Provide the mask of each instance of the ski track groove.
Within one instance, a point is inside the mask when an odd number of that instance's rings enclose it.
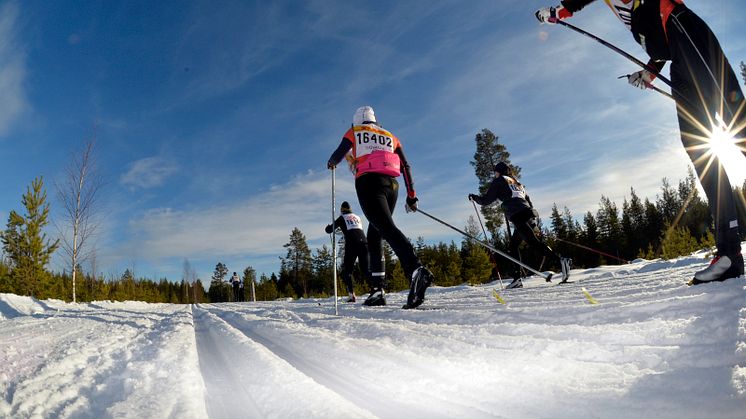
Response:
[[[475,406],[463,403],[437,395],[430,394],[422,389],[415,389],[407,395],[417,400],[416,404],[408,403],[392,398],[390,392],[382,389],[376,380],[363,380],[354,378],[356,373],[351,369],[340,373],[331,368],[330,361],[336,345],[331,345],[320,359],[316,354],[299,351],[302,347],[296,345],[291,349],[286,346],[291,335],[279,333],[271,337],[269,333],[251,327],[251,322],[243,318],[241,312],[221,306],[217,316],[251,340],[262,345],[275,355],[318,383],[339,394],[355,405],[363,407],[381,417],[397,417],[398,412],[410,412],[407,417],[450,417],[441,410],[447,404],[458,407],[458,412],[474,418],[495,416]],[[376,354],[375,359],[383,365],[390,363],[392,358],[402,357],[400,352],[390,353],[390,346],[380,345],[377,351],[369,351]],[[439,376],[438,372],[416,365],[408,369],[416,377],[427,377],[428,381],[448,378]],[[315,342],[324,341],[324,336],[311,337]],[[271,321],[276,325],[288,326],[280,322]],[[324,329],[325,334],[339,334]],[[275,326],[261,329],[276,330]],[[375,343],[375,341],[365,340],[364,343]],[[338,342],[339,336],[335,336],[335,340],[330,342]],[[355,365],[347,361],[344,365]],[[430,407],[434,402],[438,408]],[[304,328],[298,328],[302,333]]]

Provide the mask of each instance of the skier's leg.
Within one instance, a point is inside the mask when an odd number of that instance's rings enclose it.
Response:
[[[673,24],[667,25],[672,56],[671,75],[677,107],[678,120],[682,142],[694,166],[706,195],[716,226],[715,236],[719,260],[709,268],[694,275],[696,279],[707,281],[725,279],[743,274],[743,260],[741,254],[737,212],[734,195],[727,175],[722,167],[718,156],[712,153],[709,142],[716,124],[716,113],[725,118],[741,118],[743,97],[739,87],[734,94],[732,82],[723,83],[723,76],[733,70],[724,70],[729,66],[717,40],[705,23],[694,14],[689,11],[671,17]],[[732,101],[728,96],[735,94]]]
[[[355,249],[350,247],[355,245],[352,243],[345,243],[345,253],[343,259],[343,269],[341,275],[347,291],[350,295],[354,290],[352,278],[352,274],[354,267],[356,257],[356,253]]]
[[[364,213],[370,224],[375,226],[381,237],[385,239],[399,259],[406,275],[409,279],[413,273],[421,264],[415,253],[411,244],[407,238],[398,228],[393,221],[392,214],[396,204],[398,193],[398,184],[394,178],[375,174],[366,174],[356,179],[356,187],[359,200]],[[368,242],[371,249],[371,270],[375,272],[374,268],[376,261],[372,248],[374,244],[368,238]]]

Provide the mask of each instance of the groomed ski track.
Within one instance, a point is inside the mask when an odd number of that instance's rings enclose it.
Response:
[[[572,283],[554,287],[538,277],[528,278],[523,289],[501,290],[499,284],[430,289],[421,310],[401,310],[406,293],[388,294],[388,306],[370,308],[341,302],[336,316],[332,299],[244,303],[200,304],[192,306],[134,303],[69,304],[57,301],[40,301],[4,294],[0,298],[0,417],[263,418],[400,418],[502,418],[620,418],[643,417],[670,418],[742,418],[746,402],[746,280],[687,287],[686,280],[706,263],[702,254],[673,261],[640,261],[627,265],[573,271]],[[590,304],[580,289],[585,288],[599,304]],[[495,288],[507,304],[500,304],[491,293]]]

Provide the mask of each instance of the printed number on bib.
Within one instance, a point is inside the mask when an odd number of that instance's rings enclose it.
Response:
[[[345,221],[347,229],[349,230],[358,229],[362,230],[363,229],[361,219],[357,216],[353,214],[344,214],[343,217]]]
[[[355,132],[356,154],[358,157],[366,155],[376,151],[394,152],[395,146],[392,136],[388,135],[389,133],[383,130],[362,129]]]
[[[504,176],[504,177],[508,184],[512,192],[512,198],[518,198],[525,199],[526,193],[524,187],[508,176]]]

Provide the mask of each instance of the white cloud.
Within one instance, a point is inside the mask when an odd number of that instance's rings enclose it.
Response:
[[[175,210],[168,208],[151,209],[129,222],[134,235],[131,240],[136,246],[126,245],[128,249],[134,249],[141,256],[151,259],[178,257],[200,258],[209,257],[226,257],[234,255],[280,255],[293,227],[298,227],[311,242],[325,239],[324,226],[331,221],[331,187],[328,173],[309,172],[296,177],[285,184],[276,185],[262,193],[234,204],[186,210]],[[356,202],[351,179],[337,181],[337,206],[344,200]]]
[[[0,6],[0,136],[6,136],[16,121],[29,109],[24,86],[26,75],[26,55],[18,38],[18,21],[20,13],[18,5],[13,1]]]
[[[177,171],[178,167],[175,163],[160,157],[147,157],[131,163],[127,172],[121,176],[120,180],[123,185],[132,188],[148,189],[162,185],[166,179]]]

